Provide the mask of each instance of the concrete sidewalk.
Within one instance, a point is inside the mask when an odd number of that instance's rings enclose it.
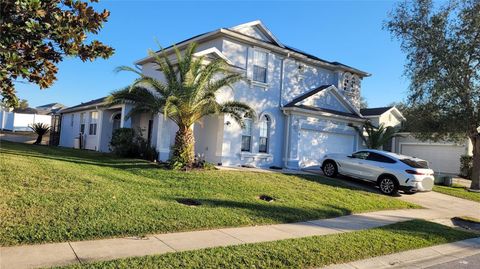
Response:
[[[455,216],[465,216],[480,217],[480,204],[478,203],[434,192],[400,196],[400,199],[422,205],[425,209],[392,210],[350,215],[336,218],[310,221],[296,223],[234,228],[229,228],[187,232],[150,235],[142,238],[132,237],[96,240],[10,247],[0,247],[0,269],[19,268],[33,268],[54,266],[147,255],[160,254],[172,252],[242,244],[247,243],[253,243],[328,234],[349,232],[378,227],[398,222],[414,219],[438,220]]]
[[[429,210],[421,209],[413,210],[395,210],[352,215],[335,218],[296,223],[234,228],[229,228],[187,232],[151,235],[143,238],[132,237],[60,243],[7,247],[0,247],[0,268],[5,269],[14,268],[18,269],[56,266],[104,260],[109,260],[128,257],[149,255],[222,246],[262,242],[310,236],[349,232],[378,227],[398,222],[427,216],[431,218],[436,218],[440,216]]]
[[[427,268],[432,266],[446,263],[463,258],[478,254],[480,253],[480,237],[466,240],[419,249],[406,251],[352,262],[324,267],[327,269],[372,269],[395,268]]]

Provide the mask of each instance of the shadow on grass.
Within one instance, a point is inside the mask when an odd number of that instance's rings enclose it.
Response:
[[[321,208],[312,208],[292,207],[278,204],[277,202],[273,202],[269,203],[264,201],[260,201],[256,203],[252,202],[236,201],[216,199],[195,199],[203,204],[199,207],[223,208],[232,209],[249,210],[248,214],[261,218],[272,220],[279,223],[286,222],[284,223],[310,220],[337,217],[352,214],[352,211],[349,209],[332,205],[325,205]],[[173,199],[175,200],[184,199],[189,199],[191,198],[178,197]]]
[[[159,168],[159,166],[144,160],[136,159],[119,158],[109,153],[102,153],[77,149],[72,149],[34,145],[27,145],[19,143],[9,142],[5,143],[3,141],[1,150],[2,154],[8,154],[20,156],[62,161],[80,164],[94,165],[115,168],[124,170],[137,169],[139,168],[144,169],[148,169]]]

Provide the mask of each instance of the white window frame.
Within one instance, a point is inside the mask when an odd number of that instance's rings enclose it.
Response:
[[[259,123],[259,147],[258,152],[268,154],[270,148],[269,145],[269,140],[271,124],[271,117],[267,115],[263,115]],[[265,138],[266,140],[265,151],[261,151],[261,144],[262,138]],[[262,134],[262,132],[263,131],[266,133]],[[264,125],[266,126],[261,126]],[[264,129],[266,130],[261,130]]]
[[[91,111],[89,114],[90,118],[89,127],[89,135],[96,135],[97,133],[97,127],[98,115],[98,111]],[[94,116],[95,114],[95,118]]]
[[[80,130],[79,128],[80,133],[84,134],[85,132],[85,112],[81,112],[80,115]],[[82,131],[82,127],[83,125],[83,129]]]
[[[257,48],[253,48],[252,59],[252,79],[251,77],[252,82],[263,85],[266,85],[268,81],[268,68],[269,52],[265,50]],[[255,80],[255,67],[257,66],[261,68],[265,68],[265,77],[264,81]],[[261,66],[256,64],[256,59],[255,54],[257,53],[261,53],[265,55],[265,66]]]
[[[252,135],[253,119],[249,118],[245,117],[247,118],[244,118],[245,127],[241,128],[241,144],[240,142],[241,148],[241,152],[252,152],[252,140],[253,136]],[[243,141],[244,137],[249,137],[249,146],[248,150],[247,150],[243,148]],[[246,127],[248,122],[249,126],[249,133],[246,133]]]

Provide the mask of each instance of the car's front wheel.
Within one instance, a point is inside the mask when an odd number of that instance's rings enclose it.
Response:
[[[336,176],[338,172],[336,164],[332,161],[326,161],[323,165],[322,169],[325,176],[326,175],[328,177],[334,177]]]
[[[383,177],[379,179],[378,183],[380,190],[383,194],[389,195],[393,195],[397,194],[399,188],[397,180],[395,178],[388,176],[383,176]]]

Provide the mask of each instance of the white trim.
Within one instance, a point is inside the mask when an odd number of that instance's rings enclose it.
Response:
[[[240,159],[243,160],[246,158],[253,158],[258,160],[261,159],[273,159],[273,155],[268,153],[259,153],[247,152],[243,151],[241,152],[240,153]]]
[[[234,30],[238,30],[242,28],[256,26],[260,28],[260,30],[264,32],[263,34],[264,34],[271,39],[280,46],[280,47],[285,48],[285,47],[274,35],[260,20],[256,20],[254,21],[253,21],[245,23],[235,26],[230,29]]]
[[[200,57],[210,54],[215,54],[219,57],[226,61],[228,65],[234,66],[234,64],[221,52],[215,47],[210,47],[212,48],[205,49],[205,50],[194,53],[193,56]]]
[[[316,117],[320,116],[324,117],[337,119],[342,120],[345,122],[350,122],[354,121],[355,122],[360,122],[362,123],[366,120],[359,118],[355,118],[339,115],[326,112],[322,111],[314,111],[306,109],[295,107],[284,107],[281,109],[285,112],[289,112],[293,114],[308,116],[312,116]]]

